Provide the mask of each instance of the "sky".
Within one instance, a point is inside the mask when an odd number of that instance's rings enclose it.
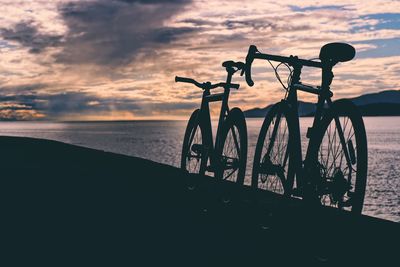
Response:
[[[335,78],[332,84],[335,99],[386,90],[400,89],[400,1],[379,0],[329,1],[305,0],[301,1],[185,0],[80,0],[41,0],[19,1],[0,0],[0,120],[121,120],[144,119],[185,119],[201,103],[201,90],[192,86],[174,82],[175,75],[192,77],[200,81],[221,82],[227,75],[221,65],[224,60],[244,61],[249,45],[255,44],[261,52],[288,56],[293,54],[306,59],[317,58],[321,46],[330,42],[348,42],[358,50],[355,59],[349,62],[337,64],[334,69]],[[230,94],[230,107],[237,106],[244,110],[255,107],[263,107],[280,100],[285,92],[277,81],[271,68],[266,61],[256,61],[253,68],[255,85],[249,88],[239,75],[233,79],[242,86]],[[320,74],[318,70],[304,69],[303,82],[319,85]],[[301,101],[315,101],[312,96],[301,94]],[[282,69],[281,74],[284,80],[287,73]]]

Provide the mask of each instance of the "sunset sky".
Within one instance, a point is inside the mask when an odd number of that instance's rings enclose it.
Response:
[[[202,81],[210,80],[216,82],[225,78],[225,72],[221,65],[224,60],[244,61],[249,45],[255,44],[262,52],[285,55],[295,55],[309,59],[318,57],[320,47],[327,42],[348,42],[356,48],[357,54],[353,61],[340,64],[334,69],[335,77],[332,87],[335,99],[391,89],[400,89],[400,1],[377,0],[331,1],[281,1],[153,0],[93,0],[89,1],[53,0],[10,1],[0,0],[0,119],[97,120],[109,120],[185,118],[200,104],[201,90],[174,82],[175,75],[192,77]],[[250,88],[239,75],[234,81],[241,84],[241,88],[231,94],[230,105],[245,109],[265,106],[279,100],[284,93],[267,62],[255,62],[254,69],[255,86]],[[319,71],[305,71],[303,82],[315,83],[319,82]],[[305,95],[301,100],[314,100]]]

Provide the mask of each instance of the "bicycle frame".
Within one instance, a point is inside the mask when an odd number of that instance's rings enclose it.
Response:
[[[316,110],[313,121],[312,127],[308,128],[307,134],[307,138],[312,139],[314,132],[319,126],[324,114],[324,110],[325,102],[330,109],[332,102],[331,98],[333,94],[329,88],[334,76],[331,68],[338,62],[320,62],[309,60],[300,59],[294,56],[286,57],[258,53],[254,46],[250,46],[246,62],[247,67],[246,71],[250,71],[251,62],[255,59],[262,59],[286,63],[293,67],[293,75],[288,88],[288,94],[286,99],[282,100],[287,102],[291,113],[295,119],[295,123],[293,126],[297,140],[294,140],[294,151],[298,157],[295,167],[297,186],[301,188],[308,184],[314,184],[309,175],[306,175],[314,166],[311,160],[311,143],[309,140],[306,154],[303,166],[302,159],[302,152],[299,117],[298,110],[298,101],[297,90],[303,91],[309,93],[318,95],[318,100]],[[322,69],[322,77],[321,86],[315,87],[308,85],[301,84],[301,71],[303,66],[314,67]],[[344,153],[347,164],[351,167],[351,162],[348,149],[345,140],[341,124],[337,115],[334,119],[338,130],[340,141],[344,149]],[[274,143],[277,130],[279,124],[275,124],[272,134],[271,141],[268,148],[268,153],[272,148]],[[249,77],[247,82],[251,87],[253,84],[250,73],[245,76]],[[287,150],[283,161],[287,162],[288,156]]]
[[[315,130],[318,129],[320,123],[324,115],[325,105],[327,105],[327,109],[331,108],[332,102],[331,98],[333,94],[330,90],[330,85],[332,81],[333,75],[331,66],[322,66],[322,80],[321,87],[317,88],[310,86],[306,86],[300,83],[301,67],[298,70],[294,69],[298,74],[289,88],[288,101],[289,105],[291,108],[291,112],[294,112],[296,120],[296,124],[294,128],[298,139],[296,142],[298,145],[297,152],[301,160],[302,154],[300,127],[297,99],[297,90],[319,95],[316,110],[314,115],[312,127],[308,128],[306,137],[311,140],[313,137]],[[304,161],[304,166],[301,165],[301,161],[297,163],[298,165],[296,169],[297,177],[298,177],[297,181],[300,187],[310,183],[314,184],[312,180],[314,176],[304,175],[301,174],[309,174],[310,169],[314,168],[314,164],[311,160],[311,156],[310,154],[312,142],[308,142],[307,150]],[[342,127],[338,116],[335,116],[336,127],[338,131],[338,135],[343,148],[346,161],[348,166],[351,166],[351,162],[348,149],[346,144]]]
[[[231,88],[239,88],[231,83],[233,74],[240,69],[235,70],[232,66],[226,66],[227,74],[226,82],[224,84],[222,93],[211,94],[211,88],[205,88],[203,92],[201,104],[199,114],[200,118],[199,119],[201,124],[203,128],[204,139],[209,141],[211,146],[207,150],[207,154],[205,158],[210,158],[210,162],[211,166],[217,166],[217,160],[215,156],[215,149],[220,141],[220,137],[223,124],[229,114],[229,109],[228,102]],[[221,107],[219,115],[218,124],[216,133],[215,142],[214,142],[211,119],[209,105],[210,102],[217,102],[221,100]],[[209,169],[208,171],[216,172],[216,169]],[[207,160],[205,160],[203,164],[207,164]]]

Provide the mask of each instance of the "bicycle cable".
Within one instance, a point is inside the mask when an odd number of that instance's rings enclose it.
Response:
[[[280,63],[275,67],[270,60],[267,60],[273,69],[275,73],[275,75],[277,79],[282,86],[285,90],[285,100],[286,98],[288,93],[289,85],[290,85],[293,73],[293,71],[287,63],[282,62]],[[285,86],[281,79],[280,74],[279,76],[278,68],[282,65],[286,66],[290,73],[289,74],[287,80],[287,86]]]
[[[293,72],[292,68],[287,63],[283,62],[281,62],[275,67],[270,60],[267,60],[273,69],[276,77],[279,82],[285,90],[286,91],[285,96],[285,100],[288,94],[289,86],[290,85],[292,80]],[[281,65],[282,65],[286,66],[290,73],[289,74],[287,80],[287,86],[285,86],[281,79],[279,74],[278,69]],[[315,60],[320,58],[313,58],[309,60]]]

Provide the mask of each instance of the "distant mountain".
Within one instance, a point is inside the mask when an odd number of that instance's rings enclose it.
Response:
[[[272,109],[273,104],[272,104],[262,108],[256,108],[244,111],[245,117],[250,117],[248,118],[255,117],[265,117],[265,116],[270,109],[271,107]],[[313,103],[299,101],[299,115],[302,116],[306,116],[306,115],[314,112],[316,107],[317,106]]]
[[[352,98],[350,100],[359,107],[364,117],[365,116],[400,116],[400,90],[389,90],[380,92],[362,95],[358,97]],[[311,103],[307,102],[299,101],[299,116],[311,116],[315,111],[316,107],[315,103]],[[269,105],[263,108],[255,108],[248,110],[244,111],[245,116],[249,118],[265,117],[265,116],[269,110],[273,105]]]
[[[270,109],[273,105],[269,105],[263,108],[255,108],[248,110],[244,111],[244,113],[245,117],[252,118],[265,117],[265,116]]]
[[[363,116],[400,116],[400,103],[373,103],[375,104],[370,104],[359,106],[360,109]]]
[[[387,103],[391,103],[400,104],[400,90],[386,90],[388,91],[383,91],[376,93],[372,93],[359,96],[351,99],[357,106],[361,106],[370,104]]]

